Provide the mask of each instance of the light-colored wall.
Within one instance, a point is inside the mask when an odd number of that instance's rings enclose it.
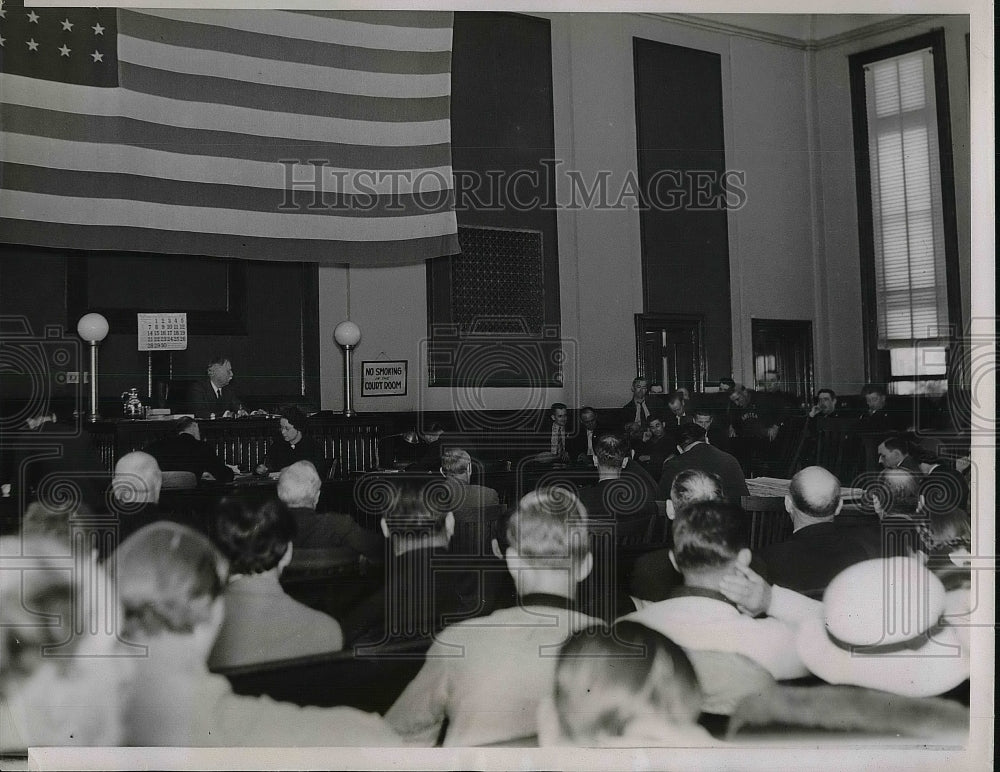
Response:
[[[589,181],[601,170],[611,170],[613,185],[637,170],[632,37],[639,37],[718,53],[721,57],[727,168],[746,172],[746,205],[729,213],[734,378],[752,381],[751,318],[809,319],[814,322],[816,381],[844,392],[857,392],[864,377],[861,337],[860,274],[847,54],[923,32],[931,23],[817,52],[699,28],[650,16],[611,14],[544,14],[551,21],[556,156],[565,162],[557,174],[557,198],[565,204],[571,197],[565,169],[577,170]],[[409,390],[407,396],[360,399],[355,387],[356,407],[360,411],[442,410],[464,405],[506,410],[556,401],[607,407],[624,403],[636,366],[634,314],[643,311],[639,213],[633,209],[603,211],[562,207],[557,218],[560,259],[561,323],[568,345],[563,389],[484,389],[462,396],[444,388],[427,388],[420,350],[426,334],[426,279],[424,266],[371,269],[320,268],[320,293],[322,406],[336,411],[343,407],[343,356],[331,338],[334,325],[349,314],[365,331],[356,355],[355,375],[362,359],[409,359]],[[956,93],[965,82],[963,20],[946,21],[954,136],[968,136],[967,97]],[[958,197],[964,284],[969,280],[968,194]],[[955,148],[958,189],[968,191],[968,148]]]
[[[969,30],[968,16],[941,16],[886,33],[857,40],[817,51],[810,85],[815,95],[817,136],[816,154],[821,172],[817,180],[818,194],[822,202],[822,228],[819,232],[826,270],[826,304],[829,310],[830,386],[840,393],[858,392],[865,379],[862,345],[862,306],[855,164],[848,56],[860,52],[923,34],[935,28],[944,28],[949,81],[949,97],[953,140],[960,282],[962,289],[962,313],[966,324],[970,318],[971,250],[969,88],[964,36]]]

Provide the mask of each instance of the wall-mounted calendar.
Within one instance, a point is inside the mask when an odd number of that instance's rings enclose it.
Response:
[[[156,351],[185,350],[187,346],[187,313],[138,313],[138,351]]]

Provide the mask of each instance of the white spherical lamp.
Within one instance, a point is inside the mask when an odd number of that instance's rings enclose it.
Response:
[[[352,321],[348,320],[338,324],[334,331],[334,337],[336,342],[341,346],[346,348],[356,346],[360,341],[362,336],[361,331],[358,325]]]
[[[93,343],[102,341],[107,335],[109,331],[109,324],[106,318],[102,315],[98,313],[89,313],[80,318],[77,327],[78,333],[82,339],[88,342]]]

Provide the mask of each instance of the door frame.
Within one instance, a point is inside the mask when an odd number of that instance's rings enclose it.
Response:
[[[806,364],[806,379],[804,386],[807,393],[801,396],[811,401],[817,387],[815,377],[815,324],[813,319],[783,319],[751,317],[751,369],[756,389],[756,358],[758,353],[755,344],[755,329],[763,325],[767,328],[774,329],[786,328],[790,331],[800,332],[804,326],[808,334],[804,337],[806,344],[805,358]],[[783,377],[787,380],[787,374],[783,374]]]
[[[699,392],[703,391],[707,378],[707,367],[704,348],[704,316],[699,314],[649,313],[635,313],[634,318],[635,323],[636,361],[637,365],[636,370],[638,377],[647,378],[646,365],[643,355],[643,345],[645,336],[647,332],[665,327],[672,323],[684,323],[693,325],[696,338],[695,353],[696,361],[692,363],[695,378],[694,391]],[[663,384],[665,391],[667,384]]]

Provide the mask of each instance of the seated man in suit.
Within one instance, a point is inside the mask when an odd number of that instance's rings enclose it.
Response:
[[[523,496],[507,527],[506,563],[517,589],[520,604],[483,618],[450,625],[437,636],[419,673],[386,714],[386,721],[410,744],[434,746],[446,719],[448,723],[444,746],[469,746],[497,743],[535,735],[537,706],[552,692],[558,647],[572,633],[598,621],[575,610],[576,585],[589,575],[594,562],[586,540],[587,514],[575,496],[562,488],[544,488]]]
[[[384,585],[345,616],[343,623],[349,643],[377,645],[397,641],[429,638],[448,624],[492,611],[493,600],[488,591],[482,589],[480,572],[474,569],[456,570],[449,554],[449,544],[454,533],[455,519],[453,513],[446,509],[451,491],[445,480],[405,474],[385,480],[372,480],[373,488],[356,490],[358,500],[382,507],[381,527],[389,546]]]
[[[809,410],[804,429],[803,448],[803,459],[808,463],[814,464],[822,461],[819,457],[821,436],[826,434],[829,441],[839,442],[838,434],[844,430],[845,426],[841,416],[837,410],[837,399],[836,394],[832,389],[822,388],[817,391],[815,403]]]
[[[907,470],[920,476],[921,471],[917,461],[912,457],[913,445],[911,438],[904,434],[893,434],[885,438],[878,447],[878,461],[883,469],[894,469],[899,468]]]
[[[578,492],[580,500],[586,508],[589,515],[593,517],[609,516],[618,520],[634,517],[653,515],[657,512],[655,501],[650,491],[636,476],[623,474],[628,459],[625,441],[619,435],[606,434],[599,436],[595,444],[595,463],[598,473],[598,482],[594,485],[582,488]]]
[[[666,599],[674,588],[682,583],[680,575],[669,560],[669,547],[645,553],[636,560],[631,574],[629,592],[636,606],[641,607],[649,603]],[[672,522],[679,510],[697,501],[724,500],[721,480],[717,475],[696,469],[686,469],[678,473],[673,479],[666,504],[666,516],[665,543],[672,544]]]
[[[123,540],[131,533],[148,524],[162,518],[159,507],[159,500],[162,483],[162,473],[154,457],[144,452],[136,451],[123,455],[116,463],[111,484],[111,495],[109,501],[109,514],[116,516],[118,523],[118,540]],[[102,544],[101,558],[107,557]]]
[[[718,411],[705,404],[701,404],[694,409],[692,417],[692,422],[702,427],[705,431],[707,436],[706,441],[713,446],[725,452],[730,452],[730,439],[724,411],[718,419],[716,415]]]
[[[841,571],[851,565],[876,556],[870,553],[870,548],[863,539],[864,529],[838,526],[836,518],[843,506],[840,482],[833,474],[818,465],[800,470],[791,480],[789,492],[785,497],[785,505],[793,524],[793,534],[787,541],[771,544],[760,550],[759,554],[766,566],[769,579],[774,583],[818,599],[832,579]]]
[[[479,522],[485,508],[499,506],[499,495],[495,489],[471,483],[472,460],[468,452],[460,448],[448,448],[442,453],[440,470],[450,484],[453,495],[451,510],[457,522],[468,521]]]
[[[568,425],[569,414],[567,404],[560,402],[552,403],[550,408],[551,428],[549,434],[549,450],[538,453],[533,460],[543,463],[567,463],[571,460],[568,448],[568,440],[569,436]]]
[[[279,583],[279,577],[292,558],[295,520],[283,503],[269,498],[259,506],[244,499],[226,498],[218,506],[213,531],[214,541],[229,562],[229,575],[224,594],[225,617],[208,660],[210,669],[239,666],[314,654],[339,651],[343,646],[343,635],[339,624],[332,617],[302,604],[286,594]]]
[[[653,479],[659,479],[664,462],[669,458],[677,453],[677,445],[678,427],[672,426],[667,423],[673,420],[673,416],[666,418],[654,413],[650,418],[649,425],[650,437],[637,448],[637,460]]]
[[[211,523],[199,512],[178,510],[163,506],[160,502],[163,475],[155,458],[142,450],[124,454],[116,463],[111,484],[111,495],[108,502],[108,511],[115,519],[117,527],[117,538],[110,545],[106,539],[99,540],[98,555],[102,560],[123,540],[144,526],[160,520],[168,520],[183,524],[206,533],[210,530]]]
[[[860,433],[879,433],[886,434],[905,430],[913,418],[909,411],[891,411],[886,408],[887,398],[886,389],[882,384],[868,383],[862,389],[861,394],[866,404],[866,409],[858,418],[854,429]]]
[[[622,407],[622,423],[637,422],[644,429],[648,426],[649,416],[658,408],[658,403],[649,393],[649,380],[642,377],[636,377],[631,383],[632,399]]]
[[[208,444],[201,440],[199,425],[194,419],[184,417],[177,420],[175,427],[175,434],[155,441],[147,445],[144,450],[156,459],[162,471],[191,471],[199,481],[206,471],[218,482],[229,483],[234,479],[234,471],[218,457]]]
[[[382,563],[384,559],[384,540],[380,535],[361,528],[350,515],[341,513],[317,513],[316,508],[321,494],[321,481],[313,464],[307,461],[297,461],[284,469],[279,477],[277,491],[279,500],[288,508],[296,522],[296,534],[293,539],[294,551],[290,568],[295,569],[324,552],[328,559],[353,562],[361,556],[371,562]]]
[[[667,398],[667,402],[669,410],[663,414],[664,421],[670,429],[677,429],[686,424],[692,422],[692,418],[688,411],[688,404],[689,400],[686,396],[686,390],[679,389],[670,392]]]
[[[571,462],[590,466],[594,455],[593,443],[599,430],[596,411],[591,406],[583,406],[579,412],[579,421],[575,432],[571,432],[566,447]]]
[[[189,396],[191,410],[198,418],[208,418],[213,415],[217,418],[247,415],[240,399],[230,385],[233,378],[233,369],[228,357],[218,353],[210,361],[207,370],[208,377],[193,384]]]
[[[689,424],[681,429],[677,447],[680,454],[671,459],[664,464],[659,486],[660,499],[668,499],[675,475],[686,469],[696,469],[715,474],[722,480],[724,494],[727,499],[738,501],[738,497],[749,495],[742,469],[736,458],[706,443],[705,429],[696,424]]]

